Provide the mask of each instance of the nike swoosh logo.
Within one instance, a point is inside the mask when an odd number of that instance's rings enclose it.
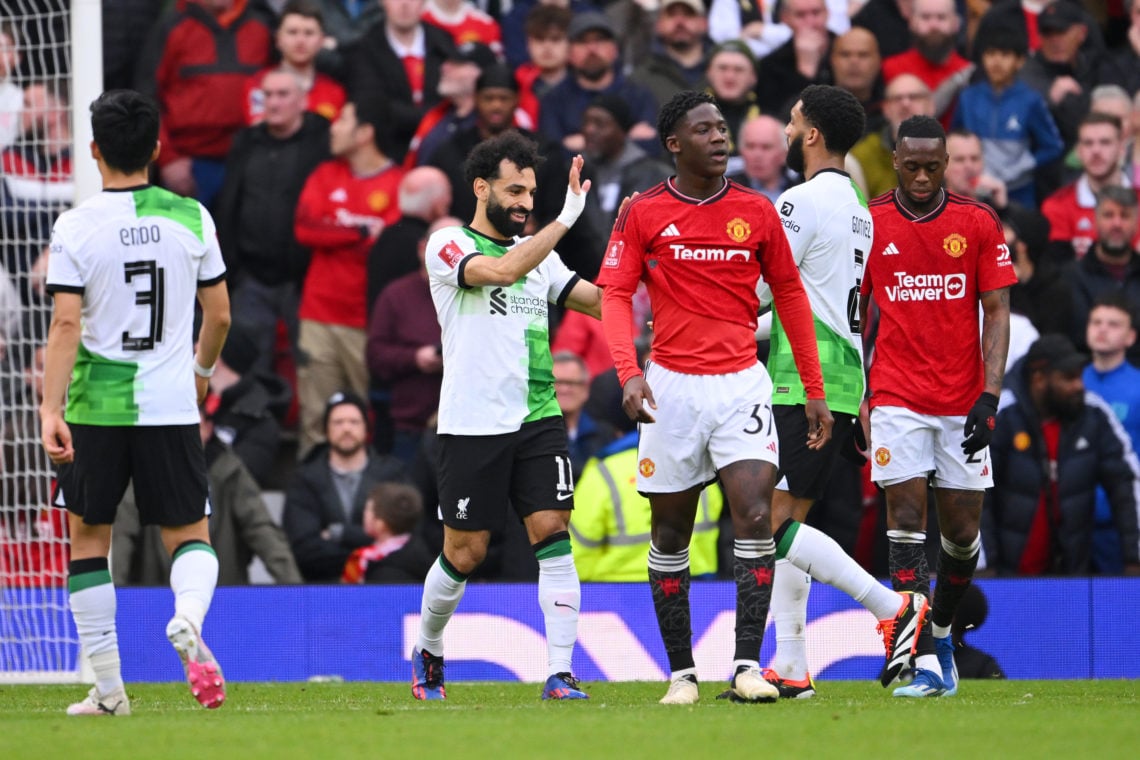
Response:
[[[573,496],[573,492],[568,492],[566,493],[557,493],[555,498],[559,501],[565,501]]]
[[[578,611],[577,608],[567,604],[555,601],[553,606],[560,607],[564,607],[572,610],[576,612]]]
[[[428,612],[434,615],[440,615],[443,614],[434,610],[429,606],[428,605],[427,610]]]

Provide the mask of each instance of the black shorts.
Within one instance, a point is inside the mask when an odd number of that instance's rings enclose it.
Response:
[[[198,425],[144,426],[99,426],[70,424],[75,455],[73,463],[60,465],[58,479],[66,508],[90,525],[112,524],[128,484],[132,482],[141,523],[166,527],[180,527],[198,522],[209,513],[205,458]]]
[[[544,510],[569,510],[573,508],[573,481],[565,426],[562,417],[552,417],[523,424],[518,432],[487,436],[439,435],[439,502],[444,524],[455,529],[471,531],[499,530],[504,526],[509,503],[520,518]]]
[[[822,498],[835,463],[845,439],[850,436],[852,427],[858,421],[854,415],[833,411],[834,424],[830,441],[820,450],[813,450],[807,447],[807,422],[804,405],[773,405],[780,450],[780,477],[787,479],[787,489],[794,497],[815,500]]]

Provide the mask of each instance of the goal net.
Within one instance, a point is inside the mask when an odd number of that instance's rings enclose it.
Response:
[[[50,300],[42,293],[46,259],[40,258],[48,247],[54,219],[76,200],[76,188],[71,159],[74,152],[72,123],[72,15],[93,0],[0,0],[0,265],[0,439],[4,453],[0,465],[0,682],[75,681],[80,673],[80,647],[67,606],[67,528],[65,511],[52,507],[53,469],[39,442],[38,406],[42,388],[43,351],[50,314]],[[87,30],[99,43],[98,4],[95,0],[94,32]]]

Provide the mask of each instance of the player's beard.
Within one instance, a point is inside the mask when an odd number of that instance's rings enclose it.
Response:
[[[797,173],[803,174],[805,167],[804,161],[803,140],[803,136],[799,135],[789,143],[785,163],[788,168]]]
[[[502,206],[492,194],[488,199],[486,213],[488,221],[501,233],[508,237],[513,237],[522,234],[526,226],[526,219],[520,222],[515,220],[511,217],[512,209]],[[523,209],[518,209],[527,216],[530,214]]]

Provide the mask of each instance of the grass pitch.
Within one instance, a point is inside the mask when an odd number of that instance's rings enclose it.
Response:
[[[895,700],[875,682],[821,682],[816,698],[758,705],[740,705],[714,699],[725,684],[702,683],[700,705],[672,708],[655,703],[667,686],[661,683],[588,683],[589,702],[542,703],[538,684],[498,683],[449,683],[449,699],[443,703],[414,702],[406,685],[385,683],[232,683],[223,709],[208,712],[195,703],[183,684],[128,684],[133,716],[121,719],[67,717],[62,711],[85,694],[86,686],[0,686],[0,758],[46,760],[83,758],[275,758],[456,758],[565,756],[575,758],[865,758],[1034,758],[1067,757],[1136,758],[1140,744],[1140,692],[1135,681],[966,681],[953,699]]]

